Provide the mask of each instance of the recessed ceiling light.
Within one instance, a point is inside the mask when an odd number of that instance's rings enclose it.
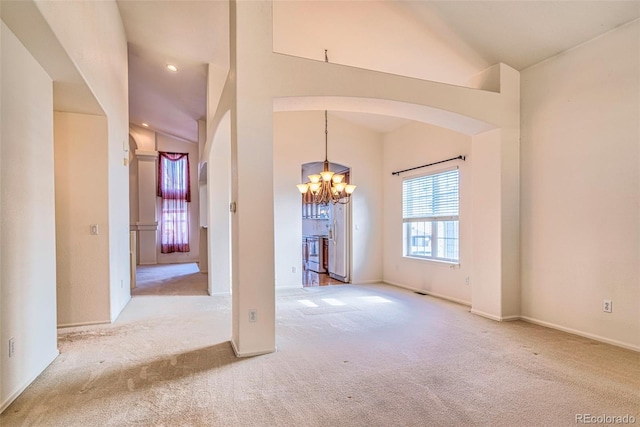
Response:
[[[146,123],[144,121],[141,125],[144,127],[148,127],[150,126]]]
[[[177,66],[176,66],[172,64],[167,64],[166,67],[169,71],[175,72],[179,71],[178,70]]]

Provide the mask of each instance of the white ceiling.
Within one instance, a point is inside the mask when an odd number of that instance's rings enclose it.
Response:
[[[139,125],[145,122],[154,130],[194,142],[198,140],[197,121],[206,117],[206,98],[207,64],[212,63],[225,67],[229,64],[228,47],[229,34],[228,17],[228,3],[224,1],[156,1],[117,0],[126,33],[129,50],[129,104],[130,122]],[[178,72],[171,72],[166,69],[166,63],[178,66]]]
[[[595,1],[583,0],[543,1],[523,0],[519,1],[450,1],[410,2],[411,7],[424,16],[426,12],[417,10],[431,7],[443,21],[487,61],[491,64],[503,62],[520,71],[537,63],[640,17],[640,1],[599,0]]]
[[[135,124],[148,123],[152,129],[191,141],[197,141],[197,121],[206,115],[206,85],[207,63],[225,68],[229,66],[229,52],[228,2],[223,0],[194,1],[188,0],[167,1],[161,0],[138,1],[117,0],[129,45],[130,122]],[[493,64],[502,62],[521,70],[640,17],[640,1],[595,1],[573,0],[549,1],[526,0],[520,1],[415,1],[387,0],[382,2],[368,1],[348,2],[350,9],[366,8],[367,16],[375,22],[388,22],[392,13],[428,30],[428,36],[455,52],[460,57],[473,58],[472,64]],[[430,51],[424,51],[425,43],[416,43],[382,49],[371,48],[369,56],[384,58],[385,54],[392,55],[391,49],[401,49],[414,61],[391,71],[419,78],[424,72],[414,58],[429,58]],[[334,40],[350,40],[359,30],[371,32],[371,23],[355,19],[347,25],[331,25],[331,31],[306,31],[305,36],[318,46],[322,46],[329,33]],[[341,112],[339,116],[381,132],[387,132],[403,125],[406,121],[392,117]],[[350,56],[363,63],[348,64],[388,72],[367,59],[360,50]],[[334,8],[333,13],[347,7],[347,2],[320,0],[314,6]],[[304,13],[304,7],[297,18],[302,26],[313,27],[316,14]],[[180,68],[176,74],[165,70],[166,63],[174,63]],[[309,57],[315,58],[317,52],[309,52]],[[291,37],[301,37],[300,33],[292,33]]]

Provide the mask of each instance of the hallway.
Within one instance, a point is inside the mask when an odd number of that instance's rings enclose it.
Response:
[[[197,264],[193,263],[185,263],[183,264],[162,264],[142,266],[137,266],[136,283],[136,288],[132,290],[132,296],[150,295],[163,296],[195,296],[208,295],[207,284],[207,274],[199,271]]]

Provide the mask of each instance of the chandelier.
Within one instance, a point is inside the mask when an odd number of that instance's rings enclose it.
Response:
[[[327,112],[325,109],[325,159],[323,165],[323,171],[319,174],[308,175],[309,182],[296,185],[303,196],[303,197],[310,192],[313,204],[328,205],[329,203],[338,204],[344,204],[349,203],[351,196],[357,186],[343,182],[346,175],[335,173],[329,170],[329,162],[327,156],[328,135],[327,124]]]

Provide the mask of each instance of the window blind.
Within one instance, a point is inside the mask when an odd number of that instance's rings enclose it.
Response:
[[[459,213],[459,169],[455,169],[433,174],[403,180],[403,221],[406,222],[432,220],[457,220]]]

